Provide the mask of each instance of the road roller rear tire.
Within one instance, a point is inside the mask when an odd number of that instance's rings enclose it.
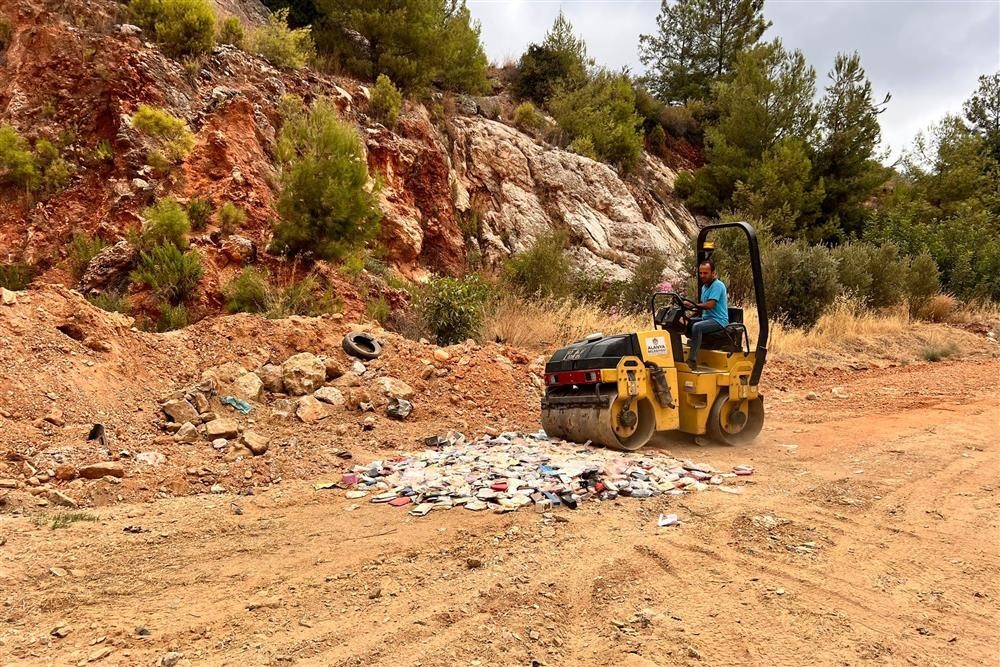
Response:
[[[707,424],[709,436],[715,441],[732,446],[744,445],[750,443],[758,436],[762,429],[764,421],[764,413],[763,398],[759,396],[755,399],[749,401],[747,407],[747,416],[745,420],[730,418],[730,414],[735,408],[739,401],[730,401],[728,391],[722,391],[717,397],[710,411]]]

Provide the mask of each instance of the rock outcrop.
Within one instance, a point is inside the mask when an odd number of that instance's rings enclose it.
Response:
[[[502,123],[478,117],[458,117],[452,120],[456,133],[453,154],[457,209],[479,216],[484,256],[495,259],[527,248],[540,235],[554,228],[569,231],[573,255],[581,266],[614,278],[624,278],[640,258],[658,250],[679,261],[697,225],[692,215],[671,196],[675,173],[654,157],[644,154],[641,166],[632,177],[624,181],[611,167],[574,153],[538,143],[529,136]]]

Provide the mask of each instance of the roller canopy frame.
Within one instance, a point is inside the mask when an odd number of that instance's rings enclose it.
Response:
[[[755,349],[756,357],[749,381],[750,386],[758,386],[766,359],[769,328],[765,298],[762,264],[757,236],[752,226],[744,221],[710,224],[701,229],[697,238],[695,275],[698,276],[698,266],[710,257],[712,249],[706,249],[704,245],[710,232],[728,228],[739,228],[744,232],[747,238],[752,272],[759,331]],[[700,277],[698,277],[698,299],[702,283]]]

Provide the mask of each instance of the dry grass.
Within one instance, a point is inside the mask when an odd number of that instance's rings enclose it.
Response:
[[[982,337],[958,328],[911,318],[905,305],[876,312],[866,310],[849,300],[840,300],[824,314],[814,327],[807,330],[788,327],[780,322],[772,323],[769,350],[773,359],[808,365],[835,365],[866,364],[884,362],[908,362],[926,358],[928,350],[949,350],[948,356],[984,349],[986,344]],[[747,325],[752,340],[756,340],[757,324],[749,316]],[[973,319],[987,310],[964,315]],[[954,317],[964,311],[955,311]]]
[[[911,318],[905,305],[873,313],[848,300],[839,300],[822,316],[814,327],[808,330],[790,327],[779,321],[770,323],[769,359],[798,365],[840,367],[910,362],[987,350],[990,344],[981,336],[957,327]],[[489,311],[480,330],[480,340],[496,340],[544,354],[594,332],[610,334],[647,330],[653,327],[648,314],[622,316],[610,314],[592,305],[566,301],[528,301],[516,295],[508,295],[501,298]],[[994,305],[954,310],[949,317],[949,323],[982,322],[1000,322],[1000,307]],[[747,327],[752,343],[756,341],[758,329],[752,306],[745,308]]]
[[[568,301],[527,301],[517,296],[509,295],[501,298],[488,313],[481,329],[481,340],[499,340],[511,345],[540,352],[552,350],[594,332],[600,332],[608,335],[648,329],[652,327],[649,315],[636,315],[622,316],[612,315],[590,304]]]

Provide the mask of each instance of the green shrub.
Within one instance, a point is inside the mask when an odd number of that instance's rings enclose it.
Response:
[[[593,141],[588,135],[574,139],[568,146],[568,150],[577,154],[591,159],[596,161],[600,161],[600,157],[598,154]]]
[[[12,23],[6,16],[0,15],[0,53],[6,50],[13,39],[14,31]]]
[[[905,285],[908,273],[908,262],[906,257],[901,254],[898,246],[892,243],[886,243],[872,249],[872,268],[873,280],[868,296],[867,302],[871,307],[878,308],[893,306],[903,302],[906,298]]]
[[[514,113],[514,125],[523,130],[539,130],[544,128],[546,123],[543,116],[532,103],[526,101],[516,107]]]
[[[146,250],[160,245],[169,244],[181,250],[188,248],[188,235],[191,231],[191,227],[187,212],[175,199],[165,199],[146,209],[142,214],[145,221],[140,234],[140,246]]]
[[[416,300],[416,305],[439,344],[446,345],[460,342],[473,336],[481,324],[488,291],[486,284],[474,273],[461,278],[438,277],[432,279],[420,292]]]
[[[247,38],[247,50],[267,60],[276,67],[295,69],[303,69],[315,55],[315,48],[310,27],[291,29],[288,24],[288,8],[280,9],[269,16],[267,25],[252,30]]]
[[[230,16],[224,20],[219,31],[218,41],[223,44],[229,44],[238,48],[243,48],[245,37],[245,32],[242,24],[238,18],[234,16]]]
[[[321,98],[306,112],[293,113],[285,122],[280,134],[276,152],[281,165],[281,190],[276,207],[282,221],[275,227],[271,246],[272,252],[295,254],[312,251],[318,258],[333,259],[342,257],[377,234],[381,214],[378,207],[377,190],[369,185],[369,175],[362,142],[354,128],[339,119],[334,103]]]
[[[837,279],[837,267],[828,249],[822,246],[810,246],[801,242],[776,244],[765,256],[765,297],[769,312],[783,317],[791,324],[797,326],[812,326],[825,309],[834,302],[840,289]]]
[[[155,147],[150,156],[151,162],[158,157],[164,162],[170,164],[175,164],[183,161],[192,150],[195,142],[195,137],[183,120],[170,114],[165,110],[141,104],[131,118],[131,124],[134,129],[147,137]]]
[[[10,183],[30,189],[36,188],[40,177],[38,167],[27,142],[17,131],[13,126],[5,123],[0,125],[0,183]]]
[[[617,290],[618,305],[626,311],[634,313],[646,312],[649,307],[650,299],[663,279],[663,273],[667,267],[667,258],[663,255],[658,253],[640,259],[631,278],[623,282]]]
[[[172,56],[195,56],[209,51],[213,47],[216,18],[211,3],[207,0],[131,0],[130,7],[133,18],[137,25],[152,33],[168,54]]]
[[[69,257],[71,273],[75,278],[79,279],[83,274],[93,258],[106,246],[103,240],[83,232],[78,232],[74,234],[69,246]]]
[[[403,102],[402,94],[385,74],[379,74],[374,85],[371,90],[371,96],[369,104],[372,115],[390,128],[396,125]]]
[[[203,274],[200,256],[194,252],[184,252],[172,243],[165,243],[140,252],[138,267],[133,272],[131,278],[133,282],[150,288],[155,296],[168,304],[177,305],[193,294]]]
[[[93,305],[105,311],[127,314],[130,309],[127,300],[121,292],[114,290],[107,290],[93,297],[88,297],[88,301]]]
[[[222,292],[226,300],[225,309],[230,313],[263,313],[267,311],[271,304],[270,288],[265,275],[260,271],[250,268],[246,268],[222,287]]]
[[[661,125],[656,125],[646,134],[647,142],[651,149],[661,153],[666,147],[666,133]]]
[[[202,231],[207,225],[212,213],[212,206],[210,200],[199,198],[194,198],[190,200],[187,209],[187,214],[192,231]]]
[[[838,280],[845,295],[857,299],[868,306],[870,298],[872,285],[875,278],[873,270],[874,245],[856,242],[843,244],[832,249],[831,254],[837,266]]]
[[[391,314],[391,307],[384,297],[380,296],[376,299],[369,298],[366,303],[366,313],[369,318],[378,322],[384,325],[390,318]]]
[[[114,159],[114,150],[110,141],[106,139],[102,139],[94,148],[89,155],[89,161],[92,165],[96,166],[113,163]]]
[[[245,211],[241,208],[231,202],[226,202],[221,208],[218,215],[220,229],[226,234],[230,234],[236,229],[244,226],[246,222],[247,218]]]
[[[322,289],[315,276],[310,275],[297,282],[293,282],[280,289],[272,289],[271,294],[271,299],[266,317],[274,319],[295,315],[306,316],[316,316],[341,312],[343,308],[343,302],[330,288]]]
[[[936,263],[929,253],[924,252],[912,259],[908,268],[906,280],[906,293],[907,301],[911,315],[916,316],[921,310],[940,290],[940,273]]]
[[[187,308],[183,305],[162,304],[160,310],[160,315],[156,325],[156,331],[161,332],[165,332],[185,328],[190,322],[190,317]]]
[[[16,291],[20,291],[26,289],[33,279],[35,272],[34,267],[23,263],[14,263],[12,264],[0,264],[0,286],[9,290]]]
[[[512,287],[527,297],[564,297],[569,293],[571,281],[571,262],[565,251],[569,236],[565,232],[552,231],[537,238],[533,245],[526,250],[512,256],[507,262],[504,268],[504,280]]]
[[[930,344],[922,348],[921,355],[924,360],[930,362],[937,362],[943,359],[951,356],[959,352],[957,344],[952,341],[945,343]]]
[[[35,155],[35,162],[41,174],[40,187],[46,192],[51,193],[62,189],[68,184],[75,170],[73,166],[62,157],[58,147],[46,138],[40,138],[35,143],[34,151]]]
[[[574,142],[588,140],[599,158],[626,172],[636,165],[640,157],[643,143],[639,128],[641,121],[635,111],[635,98],[632,86],[627,76],[601,71],[579,90],[559,90],[549,102],[549,107],[555,120]]]
[[[686,106],[666,106],[661,109],[659,115],[659,122],[661,127],[672,136],[681,139],[694,140],[700,137],[700,126],[692,111],[691,107]]]

